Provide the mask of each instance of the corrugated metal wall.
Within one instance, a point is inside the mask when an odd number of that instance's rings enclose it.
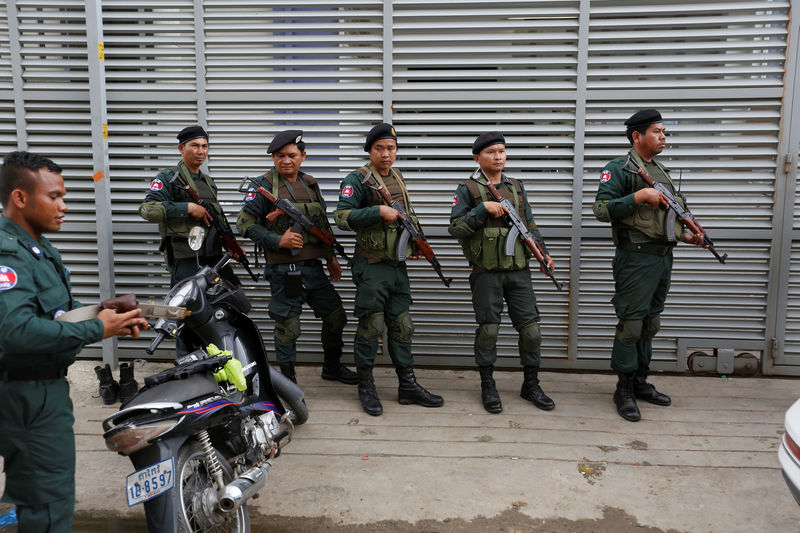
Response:
[[[341,177],[364,162],[363,138],[372,123],[393,121],[400,135],[398,160],[427,233],[454,285],[447,290],[424,261],[411,264],[417,364],[471,366],[473,325],[465,259],[446,231],[453,190],[475,167],[469,148],[477,133],[498,128],[508,137],[508,173],[525,181],[534,213],[556,261],[557,275],[569,283],[561,294],[537,271],[532,277],[543,319],[545,365],[552,368],[607,368],[613,328],[610,230],[590,214],[599,174],[607,160],[628,151],[621,122],[638,108],[659,107],[671,136],[661,161],[673,170],[694,211],[731,260],[722,266],[706,251],[682,246],[676,253],[673,286],[655,345],[658,369],[684,370],[688,352],[726,344],[764,356],[766,372],[800,373],[797,171],[797,108],[791,100],[797,77],[797,22],[791,22],[792,1],[719,1],[670,3],[629,1],[456,2],[445,5],[410,0],[337,2],[320,0],[296,8],[255,0],[102,1],[102,21],[91,20],[91,2],[17,2],[0,8],[0,150],[25,148],[46,153],[65,166],[70,210],[63,231],[54,238],[70,267],[78,297],[91,302],[98,296],[97,224],[92,154],[103,147],[92,143],[88,67],[97,43],[87,43],[87,19],[102,29],[108,123],[108,149],[116,290],[159,300],[167,291],[156,228],[138,218],[137,208],[153,175],[178,160],[175,133],[190,122],[205,124],[212,138],[209,165],[231,219],[235,218],[242,196],[236,189],[243,176],[264,172],[271,164],[265,148],[275,131],[303,128],[309,144],[305,169],[319,179],[332,210]],[[300,361],[319,361],[318,328],[311,313],[304,314]],[[256,316],[270,345],[272,324],[267,317],[268,287],[247,283]],[[516,333],[507,324],[500,332],[500,366],[517,366]],[[121,357],[141,356],[146,341],[120,341]],[[347,272],[337,287],[351,310],[354,291]],[[351,343],[353,317],[345,339]]]

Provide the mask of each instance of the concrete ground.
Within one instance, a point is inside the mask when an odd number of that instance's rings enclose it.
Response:
[[[299,367],[298,380],[305,390],[311,420],[296,430],[295,439],[275,462],[266,490],[250,506],[255,531],[555,531],[800,532],[800,510],[785,487],[777,457],[785,410],[800,396],[800,379],[656,376],[650,380],[674,399],[671,408],[640,403],[643,421],[628,423],[616,415],[611,398],[616,378],[607,374],[542,372],[542,386],[558,405],[552,412],[540,411],[519,397],[521,372],[495,372],[505,411],[494,416],[485,412],[480,404],[478,375],[475,371],[417,370],[419,382],[445,398],[445,406],[436,410],[396,403],[396,378],[391,368],[376,369],[376,384],[384,406],[384,415],[372,418],[361,410],[355,387],[321,380],[319,367]],[[117,408],[103,406],[97,394],[92,361],[81,361],[72,367],[69,375],[75,407],[78,457],[76,524],[118,520],[131,527],[86,526],[87,531],[144,531],[142,506],[126,507],[123,478],[134,470],[128,460],[105,449],[100,422]],[[148,363],[136,367],[138,379],[165,366]]]

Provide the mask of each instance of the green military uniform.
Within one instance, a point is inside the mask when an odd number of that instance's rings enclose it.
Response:
[[[278,363],[282,365],[294,364],[296,357],[296,340],[300,333],[300,316],[303,303],[307,301],[317,317],[322,319],[321,341],[327,360],[334,356],[338,363],[342,350],[342,333],[347,320],[341,299],[324,271],[320,258],[330,259],[333,253],[332,248],[323,244],[307,231],[302,231],[303,245],[294,256],[289,250],[278,247],[281,236],[293,223],[287,215],[281,215],[271,222],[266,219],[267,215],[276,209],[275,205],[264,197],[256,193],[254,187],[247,192],[237,223],[240,232],[265,249],[266,259],[265,279],[270,281],[271,297],[268,311],[275,322],[275,346]],[[292,182],[284,178],[274,168],[256,180],[260,186],[273,193],[274,197],[289,199],[318,226],[329,231],[330,227],[326,216],[326,205],[316,180],[309,175],[299,171],[296,181]],[[296,290],[292,291],[292,276],[297,276]]]
[[[58,252],[44,236],[37,241],[17,224],[0,215],[0,407],[0,426],[4,435],[0,439],[0,453],[4,458],[6,483],[3,500],[17,505],[20,533],[67,532],[71,529],[75,491],[75,445],[73,429],[74,420],[66,372],[83,346],[103,339],[104,325],[98,318],[75,323],[57,322],[54,317],[81,305],[71,295],[69,276]]]
[[[540,352],[541,336],[539,325],[540,317],[531,283],[528,262],[531,252],[517,239],[513,256],[504,255],[504,246],[510,229],[502,218],[491,218],[482,202],[495,200],[487,195],[486,188],[472,178],[458,185],[452,204],[449,233],[458,239],[463,251],[473,270],[470,276],[472,299],[477,325],[474,347],[475,360],[480,368],[493,365],[497,356],[496,345],[504,297],[508,306],[508,312],[514,327],[519,333],[519,348],[520,360],[523,366],[539,366],[541,358]],[[547,249],[535,223],[523,184],[519,181],[503,174],[501,182],[496,187],[499,193],[511,202],[546,254]]]
[[[356,244],[352,268],[353,281],[356,286],[354,313],[359,320],[354,343],[354,354],[356,366],[360,368],[372,367],[377,353],[378,344],[384,330],[384,323],[388,328],[388,350],[395,367],[405,368],[413,366],[413,357],[411,352],[413,325],[409,311],[412,301],[405,261],[398,261],[396,247],[402,228],[397,221],[387,225],[381,221],[380,206],[385,203],[377,192],[367,185],[375,186],[375,179],[391,194],[393,200],[400,202],[416,223],[407,190],[400,172],[393,168],[388,175],[382,177],[371,163],[348,174],[343,180],[334,216],[337,226],[344,230],[356,232]],[[361,182],[371,173],[372,177],[367,184]],[[412,250],[409,244],[405,255],[411,255]]]
[[[212,266],[222,258],[221,238],[209,232],[204,248],[196,253],[189,247],[187,237],[191,228],[202,223],[191,218],[188,214],[188,204],[193,201],[184,188],[187,183],[197,193],[200,198],[211,203],[222,221],[226,217],[217,200],[217,189],[212,179],[201,172],[197,173],[191,172],[182,160],[176,166],[162,170],[151,182],[149,191],[139,209],[140,216],[146,220],[158,224],[161,237],[160,249],[165,255],[171,286],[198,271],[198,264]],[[236,285],[241,285],[230,266],[226,266],[220,273],[222,277]]]
[[[681,223],[676,221],[673,227],[665,228],[666,211],[645,204],[635,205],[634,192],[649,186],[642,178],[622,169],[635,170],[642,167],[658,182],[663,184],[682,202],[682,198],[675,194],[675,188],[666,169],[656,161],[644,162],[635,150],[631,148],[628,157],[614,159],[603,170],[593,209],[598,220],[611,223],[616,251],[612,266],[615,283],[615,292],[612,302],[619,320],[613,345],[611,367],[619,373],[626,374],[649,367],[652,354],[652,340],[660,326],[660,318],[669,289],[673,259],[671,251],[684,232]]]

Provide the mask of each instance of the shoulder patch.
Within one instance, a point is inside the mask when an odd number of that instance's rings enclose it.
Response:
[[[341,191],[341,196],[344,197],[352,197],[354,193],[354,189],[353,186],[348,184],[343,187]]]
[[[601,174],[601,178],[600,179],[601,183],[605,183],[608,182],[611,178],[611,173],[608,169],[604,169]]]
[[[16,285],[17,281],[17,276],[15,271],[9,267],[0,265],[0,291],[8,290],[12,288]]]
[[[459,200],[459,198],[457,194],[455,194],[452,200],[452,202],[451,206],[454,207],[458,204]]]
[[[151,183],[150,186],[150,190],[153,191],[157,191],[162,190],[164,185],[161,179],[157,178],[154,178]]]
[[[245,199],[247,201],[252,201],[256,196],[256,191],[252,187],[248,189]]]

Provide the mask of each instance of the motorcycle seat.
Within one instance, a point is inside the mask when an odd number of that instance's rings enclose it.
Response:
[[[189,376],[184,379],[178,379],[165,382],[143,390],[122,407],[125,408],[143,404],[158,402],[185,402],[220,392],[216,381],[209,373],[197,373]]]

